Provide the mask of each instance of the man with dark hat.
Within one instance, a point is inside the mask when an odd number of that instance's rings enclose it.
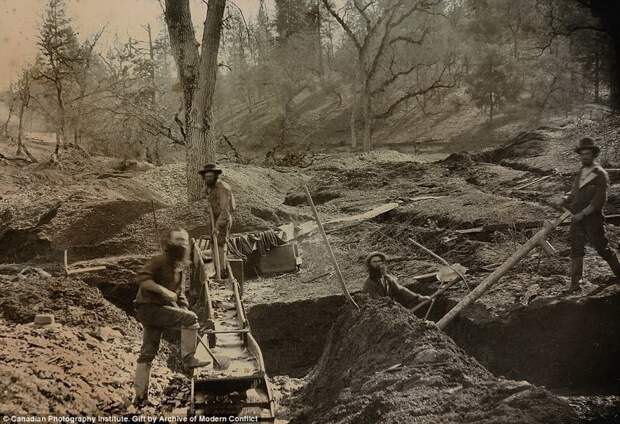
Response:
[[[585,252],[585,245],[588,241],[596,250],[599,255],[608,263],[616,277],[620,279],[620,264],[615,252],[610,248],[605,231],[603,209],[607,201],[607,193],[609,185],[609,178],[607,172],[595,161],[601,150],[591,138],[586,137],[581,140],[575,150],[581,157],[582,167],[575,177],[570,194],[563,199],[563,206],[567,207],[573,214],[570,230],[571,260],[571,284],[569,290],[573,291],[579,289],[583,273],[583,259]]]
[[[134,381],[135,395],[134,404],[141,405],[147,402],[149,382],[152,362],[159,349],[162,334],[165,328],[181,329],[181,356],[186,370],[207,365],[211,362],[198,360],[195,356],[199,325],[196,314],[188,309],[188,302],[185,295],[185,282],[189,260],[189,236],[186,230],[179,228],[172,228],[168,233],[164,241],[164,253],[153,257],[136,276],[136,282],[139,286],[135,300],[136,316],[143,326],[143,341],[137,363]]]
[[[236,207],[234,197],[230,186],[219,178],[223,171],[216,164],[207,164],[199,172],[205,183],[205,187],[203,193],[203,198],[206,198],[212,210],[214,223],[213,224],[208,216],[208,234],[215,234],[217,241],[219,253],[219,261],[222,272],[221,278],[225,278],[227,274],[226,252],[227,238],[231,229],[233,220],[232,215]]]
[[[388,273],[386,264],[387,258],[385,254],[381,252],[371,252],[366,259],[366,265],[368,270],[369,276],[364,284],[364,290],[368,293],[371,298],[390,297],[390,298],[406,307],[411,307],[423,300],[429,299],[429,297],[417,294],[399,284],[396,277]]]

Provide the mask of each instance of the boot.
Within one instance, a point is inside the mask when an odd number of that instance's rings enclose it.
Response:
[[[134,406],[142,406],[148,402],[148,392],[151,369],[151,363],[137,363],[134,379],[135,398],[133,402]]]
[[[194,356],[196,351],[198,332],[198,328],[192,327],[183,327],[181,330],[181,355],[185,369],[190,369],[208,366],[212,361],[204,361],[199,359]]]
[[[221,270],[221,276],[220,274],[221,279],[227,279],[229,278],[228,271],[227,258],[226,245],[224,245],[219,247],[219,259]]]
[[[584,257],[572,257],[571,260],[571,283],[568,291],[576,291],[580,289],[580,282],[583,276],[583,265]]]
[[[620,263],[618,259],[617,254],[612,250],[610,248],[608,252],[605,256],[601,255],[603,258],[609,265],[611,269],[615,276],[614,280],[616,284],[620,284]]]

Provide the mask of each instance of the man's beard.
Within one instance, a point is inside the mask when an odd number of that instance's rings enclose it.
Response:
[[[368,267],[368,270],[370,278],[376,281],[380,280],[384,275],[384,271],[380,268]]]
[[[168,244],[165,249],[166,256],[173,262],[178,263],[187,261],[187,249],[183,246]]]
[[[208,187],[214,187],[217,181],[217,178],[213,178],[215,179],[209,180],[210,179],[205,180]]]

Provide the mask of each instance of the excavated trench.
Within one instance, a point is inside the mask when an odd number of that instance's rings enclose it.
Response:
[[[512,312],[505,321],[475,322],[465,318],[457,319],[446,331],[460,346],[494,374],[518,381],[523,380],[545,387],[562,396],[582,397],[589,406],[584,422],[611,423],[620,417],[618,402],[620,390],[620,321],[617,317],[620,309],[620,294],[604,298],[595,298],[582,301],[539,302]],[[324,348],[326,336],[345,301],[340,295],[300,302],[257,305],[247,309],[253,332],[264,353],[268,373],[272,376],[283,375],[302,378],[317,363]],[[451,304],[437,302],[430,317],[436,320],[447,311]],[[612,396],[615,400],[604,405],[597,403],[606,396]]]
[[[464,317],[455,320],[446,330],[455,342],[494,374],[516,380],[526,380],[537,385],[544,386],[558,394],[568,396],[582,396],[596,399],[611,395],[618,397],[620,393],[620,321],[617,314],[620,309],[620,293],[611,296],[574,300],[568,299],[560,300],[544,299],[534,300],[529,306],[514,310],[503,320],[477,321]],[[304,377],[318,361],[323,351],[328,333],[345,303],[343,296],[328,296],[299,302],[260,304],[248,306],[247,313],[254,335],[262,349],[269,376]],[[131,307],[128,300],[133,298],[130,292],[134,287],[115,287],[96,280],[89,282],[98,287],[107,299],[131,314]],[[620,416],[620,408],[607,404],[598,415],[596,410],[589,414],[598,418],[586,422],[612,422]],[[454,304],[444,300],[436,303],[429,318],[437,320]],[[434,288],[417,285],[421,294],[429,294]],[[426,313],[424,307],[420,314]]]
[[[593,395],[620,395],[620,321],[617,314],[620,309],[620,293],[609,297],[558,301],[540,301],[511,313],[507,319],[501,321],[477,322],[463,318],[452,323],[447,332],[454,340],[493,373],[517,380],[524,379],[538,385],[542,385],[559,393]]]

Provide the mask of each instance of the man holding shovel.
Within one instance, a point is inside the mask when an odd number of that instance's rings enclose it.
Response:
[[[186,370],[211,364],[207,361],[201,361],[194,356],[196,351],[199,325],[196,314],[188,309],[188,303],[184,292],[187,267],[189,263],[189,236],[186,230],[179,228],[173,228],[168,233],[164,241],[164,253],[153,257],[138,273],[135,280],[139,287],[134,302],[138,321],[142,323],[144,329],[142,346],[138,358],[134,381],[135,395],[134,404],[138,406],[147,403],[151,364],[159,349],[162,334],[165,328],[181,329],[181,356]]]
[[[607,193],[609,185],[609,178],[607,172],[595,161],[601,150],[590,137],[581,139],[574,151],[580,155],[582,167],[575,177],[570,194],[563,199],[562,206],[568,208],[573,215],[570,230],[571,260],[571,280],[570,291],[578,290],[583,273],[583,262],[586,242],[588,242],[595,248],[597,252],[609,265],[616,278],[616,282],[620,283],[620,264],[615,252],[610,248],[605,231],[603,209],[607,201]]]
[[[226,246],[228,235],[232,226],[232,215],[236,206],[233,194],[230,186],[219,178],[223,171],[214,164],[207,164],[199,172],[205,183],[205,188],[203,192],[203,197],[207,199],[208,217],[208,233],[211,237],[213,242],[212,246],[217,270],[217,264],[219,264],[220,278],[227,278]]]

